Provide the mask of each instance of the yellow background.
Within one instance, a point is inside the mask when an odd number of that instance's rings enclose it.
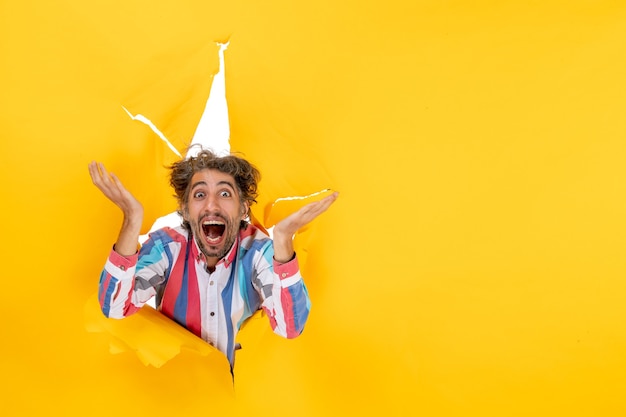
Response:
[[[0,113],[3,240],[0,303],[2,325],[0,413],[4,415],[208,415],[216,412],[255,416],[396,415],[447,416],[623,416],[626,412],[626,272],[625,268],[626,158],[626,5],[616,1],[314,1],[187,0],[11,1],[0,1]],[[146,206],[146,230],[154,219],[174,209],[164,167],[174,156],[146,126],[130,120],[121,106],[150,117],[182,152],[193,134],[218,66],[216,41],[226,41],[226,86],[231,128],[231,146],[259,166],[263,173],[257,218],[273,199],[331,188],[341,191],[339,201],[313,225],[305,273],[314,309],[303,335],[286,341],[269,332],[257,331],[238,354],[234,389],[227,368],[217,354],[204,356],[185,350],[160,368],[143,365],[132,352],[110,355],[107,334],[86,332],[84,310],[97,288],[98,275],[119,227],[121,215],[91,184],[86,164],[98,159],[115,171]]]

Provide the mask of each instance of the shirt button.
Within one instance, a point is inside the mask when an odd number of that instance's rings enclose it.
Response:
[[[126,269],[125,266],[121,265],[119,268],[123,271],[127,270]]]
[[[282,278],[285,278],[287,275],[287,273],[283,273],[281,274]]]
[[[212,312],[211,311],[210,316],[214,316],[215,314],[216,313]]]
[[[210,281],[210,283],[209,283],[211,286],[214,285],[214,281]]]

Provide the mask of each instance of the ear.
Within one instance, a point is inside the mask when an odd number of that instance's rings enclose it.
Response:
[[[245,218],[249,216],[249,203],[247,202],[243,202],[241,206],[242,206],[242,212],[241,214],[243,218]]]

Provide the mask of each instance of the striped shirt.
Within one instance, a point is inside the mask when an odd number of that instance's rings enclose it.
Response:
[[[274,250],[272,240],[262,231],[251,224],[240,231],[237,241],[225,257],[219,260],[213,272],[208,272],[204,258],[195,241],[184,227],[166,228],[156,230],[142,246],[138,254],[126,258],[112,250],[100,278],[99,287],[99,300],[104,315],[113,318],[123,318],[137,311],[154,296],[158,310],[223,352],[234,368],[234,355],[237,333],[245,320],[262,308],[267,315],[273,331],[286,338],[294,338],[302,332],[310,310],[310,299],[300,273],[297,257],[281,265],[273,259]]]

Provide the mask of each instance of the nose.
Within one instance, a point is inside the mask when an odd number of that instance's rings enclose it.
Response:
[[[209,195],[206,200],[206,208],[209,213],[213,213],[219,211],[219,201],[217,197],[213,195]]]

